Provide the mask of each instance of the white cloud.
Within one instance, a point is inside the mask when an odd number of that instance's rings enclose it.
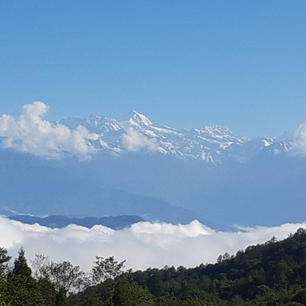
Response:
[[[296,154],[297,155],[306,155],[306,122],[304,122],[298,127],[294,133],[293,137],[292,148],[292,153]]]
[[[59,158],[65,153],[69,153],[77,156],[82,159],[89,157],[94,150],[90,143],[90,140],[95,140],[99,136],[89,133],[84,127],[80,126],[73,130],[70,129],[65,125],[53,123],[43,119],[49,108],[45,103],[36,101],[32,104],[28,104],[23,106],[19,114],[15,116],[4,114],[0,117],[0,136],[4,137],[2,143],[5,148],[12,148],[16,150],[48,158]]]
[[[127,260],[127,266],[136,269],[144,269],[150,267],[161,267],[165,265],[184,266],[189,267],[198,265],[202,263],[214,263],[218,256],[227,252],[233,255],[239,250],[251,245],[265,242],[274,236],[278,239],[286,238],[290,233],[294,233],[299,227],[305,227],[305,224],[284,224],[279,226],[271,227],[238,228],[238,232],[218,232],[203,225],[196,220],[186,225],[174,225],[163,223],[153,223],[143,222],[135,224],[128,228],[116,231],[102,226],[95,226],[90,229],[78,226],[72,225],[62,229],[52,229],[36,225],[27,225],[0,217],[0,232],[6,234],[0,236],[0,246],[8,249],[10,254],[16,256],[18,249],[23,246],[29,259],[34,258],[34,254],[44,254],[50,256],[54,260],[69,260],[74,264],[78,264],[85,270],[89,269],[96,255],[106,257],[114,255],[118,260]]]
[[[127,133],[122,136],[123,143],[127,150],[132,151],[139,151],[143,149],[146,149],[150,151],[156,151],[158,148],[155,139],[153,139],[149,138],[142,134],[138,132],[133,128],[129,127],[131,128],[128,128]]]

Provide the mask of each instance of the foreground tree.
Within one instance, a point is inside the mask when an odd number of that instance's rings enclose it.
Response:
[[[24,306],[45,305],[44,300],[38,288],[37,282],[33,278],[31,275],[31,268],[28,266],[24,251],[25,250],[21,249],[18,254],[18,258],[15,260],[13,270],[9,273],[7,281],[7,290],[10,301],[9,302],[9,306]]]
[[[41,280],[47,280],[53,284],[57,292],[64,292],[66,296],[68,292],[80,290],[80,289],[88,284],[88,280],[85,273],[81,271],[79,266],[75,266],[71,263],[67,261],[57,262],[52,261],[47,257],[43,255],[36,255],[32,265],[33,265],[34,269],[34,275],[36,279]]]
[[[28,266],[27,261],[25,257],[25,252],[23,248],[21,248],[19,252],[18,257],[15,261],[14,264],[13,274],[16,275],[21,275],[30,278],[32,272],[30,267]]]
[[[10,305],[0,293],[0,306],[10,306]]]
[[[128,280],[123,278],[123,279],[118,280],[115,289],[113,301],[115,306],[151,306],[155,305],[153,296],[148,290],[137,284]]]
[[[96,259],[92,268],[91,273],[92,283],[95,285],[107,281],[109,281],[110,287],[109,285],[110,293],[110,298],[109,298],[111,306],[113,305],[113,298],[115,290],[115,286],[116,284],[114,280],[118,277],[123,274],[123,270],[125,262],[126,261],[119,262],[115,260],[113,256],[106,258],[96,256]]]
[[[7,265],[9,261],[11,258],[11,257],[7,255],[7,250],[3,248],[0,247],[0,278],[2,278],[4,277],[4,273],[7,268]]]
[[[96,256],[96,259],[92,268],[91,274],[92,280],[93,283],[96,284],[100,283],[108,279],[114,279],[122,274],[125,262],[126,261],[119,262],[115,260],[113,256],[106,258]]]

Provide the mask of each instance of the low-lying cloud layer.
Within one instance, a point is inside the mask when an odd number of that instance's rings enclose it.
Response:
[[[294,233],[299,227],[305,227],[305,224],[285,224],[274,227],[239,228],[237,232],[218,232],[203,225],[196,220],[186,225],[174,225],[163,223],[157,223],[141,222],[122,230],[115,231],[103,226],[95,226],[90,229],[78,226],[72,225],[62,229],[52,229],[36,225],[26,225],[19,222],[0,217],[0,232],[6,234],[0,236],[0,246],[8,249],[11,255],[15,256],[19,248],[23,246],[29,259],[33,258],[35,254],[44,254],[50,256],[54,260],[69,260],[74,264],[78,264],[85,270],[89,269],[96,255],[105,257],[114,256],[120,260],[127,260],[127,267],[135,269],[145,269],[149,267],[162,267],[166,265],[178,266],[183,265],[187,267],[195,266],[201,263],[214,263],[218,256],[227,252],[234,255],[239,249],[244,249],[249,245],[265,242],[274,236],[278,239],[286,238],[290,233]]]
[[[298,127],[294,133],[293,138],[292,148],[292,152],[297,155],[300,155],[305,156],[306,154],[306,122],[304,122]]]
[[[151,151],[156,151],[158,147],[155,141],[138,132],[134,129],[132,128],[128,128],[127,132],[123,136],[123,143],[125,147],[128,151],[135,151],[133,152],[139,151],[145,149]]]
[[[23,106],[19,114],[15,116],[4,114],[0,116],[0,136],[4,137],[2,143],[5,148],[12,148],[19,151],[29,153],[43,157],[50,158],[59,158],[65,153],[69,153],[77,156],[82,159],[89,157],[94,150],[89,141],[97,139],[98,135],[90,133],[84,127],[80,126],[73,130],[64,125],[51,122],[43,119],[49,108],[46,104],[37,101],[32,104],[28,104]]]

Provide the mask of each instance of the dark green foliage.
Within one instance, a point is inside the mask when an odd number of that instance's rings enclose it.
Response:
[[[122,270],[124,267],[125,261],[119,262],[115,260],[113,256],[112,256],[108,258],[104,258],[96,255],[96,259],[92,268],[91,274],[93,282],[97,284],[108,279],[113,279],[119,276],[123,273]]]
[[[11,257],[7,255],[7,250],[3,248],[0,247],[0,277],[3,277],[4,270],[6,269],[8,261],[12,258]]]
[[[1,294],[0,296],[0,306],[9,306],[9,304],[6,300]]]
[[[66,290],[63,288],[62,287],[59,291],[58,293],[57,291],[55,302],[55,306],[69,306],[68,300],[66,294]]]
[[[51,306],[55,305],[56,297],[56,293],[54,284],[49,281],[45,279],[41,279],[37,280],[37,290],[40,292],[43,299],[43,305],[46,306]]]
[[[8,294],[10,298],[10,306],[26,306],[43,305],[43,298],[34,279],[28,276],[23,275],[19,274],[10,274],[8,281]]]
[[[28,265],[25,257],[25,253],[23,249],[21,249],[17,258],[14,263],[14,267],[12,272],[8,274],[7,283],[6,293],[9,298],[9,304],[12,306],[18,306],[43,305],[43,298],[41,293],[38,289],[38,285],[36,281],[31,276],[32,271]]]
[[[33,278],[31,274],[31,270],[27,263],[24,250],[22,248],[19,252],[18,258],[15,260],[13,269],[8,273],[4,277],[0,282],[0,306],[54,306],[55,298],[55,293],[54,286],[49,282],[40,280],[38,281]],[[3,254],[7,254],[4,251]]]
[[[7,293],[7,282],[5,281],[7,268],[8,267],[8,263],[11,258],[11,257],[7,255],[7,250],[3,248],[0,248],[0,306],[4,306],[8,305],[5,296],[6,291]]]
[[[70,290],[78,290],[82,287],[87,283],[87,279],[84,272],[80,270],[80,266],[73,266],[69,261],[55,262],[51,261],[49,258],[43,255],[36,255],[33,263],[34,269],[34,273],[35,277],[39,280],[44,280],[49,282],[53,284],[54,288],[57,292],[65,292],[66,295]]]
[[[113,304],[117,306],[153,306],[155,305],[154,301],[153,296],[149,291],[136,283],[129,280],[125,278],[120,278],[117,282],[114,293]]]
[[[30,268],[27,263],[27,261],[25,257],[25,253],[23,249],[20,249],[18,257],[15,261],[14,264],[13,274],[16,275],[21,275],[26,277],[30,277],[32,272]]]

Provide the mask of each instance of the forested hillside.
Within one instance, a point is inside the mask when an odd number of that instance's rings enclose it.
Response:
[[[68,262],[55,263],[43,255],[38,255],[31,264],[32,270],[26,260],[24,250],[19,251],[19,256],[10,268],[9,263],[10,259],[5,249],[1,249],[0,256],[1,277],[0,286],[0,306],[25,306],[29,305],[52,306],[102,306],[106,305],[123,306],[254,306],[301,306],[306,304],[306,233],[305,229],[299,229],[295,234],[282,241],[276,241],[274,238],[262,245],[250,246],[244,251],[239,251],[234,257],[227,254],[220,255],[216,264],[202,264],[195,268],[188,269],[183,267],[165,267],[161,269],[148,269],[144,271],[124,271],[124,262],[118,262],[112,257],[108,258],[96,257],[91,273],[86,274],[77,267]]]

